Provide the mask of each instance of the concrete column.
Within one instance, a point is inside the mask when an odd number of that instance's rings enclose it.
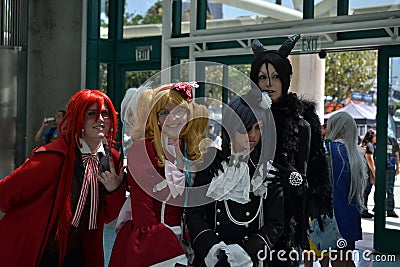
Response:
[[[82,55],[82,46],[87,42],[82,37],[82,33],[87,31],[83,26],[82,22],[86,20],[86,15],[82,11],[86,0],[53,1],[45,0],[30,1],[28,37],[28,66],[27,99],[27,155],[29,155],[33,147],[40,145],[33,140],[35,134],[41,125],[43,117],[51,116],[59,109],[65,109],[66,104],[72,95],[76,92],[81,89],[81,79],[83,79],[81,69],[82,62],[80,58],[86,58],[86,55]]]
[[[298,96],[315,101],[317,105],[316,109],[322,123],[323,123],[324,111],[324,98],[325,76],[325,59],[320,59],[318,54],[308,54],[304,55],[300,55],[290,56],[290,60],[292,64],[293,68],[293,74],[291,82],[290,91],[297,93]]]

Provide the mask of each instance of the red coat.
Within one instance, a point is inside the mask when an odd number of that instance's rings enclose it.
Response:
[[[6,213],[0,221],[0,262],[2,266],[25,267],[38,266],[52,230],[56,225],[58,212],[63,205],[61,193],[66,185],[67,177],[62,176],[68,145],[62,137],[34,151],[24,164],[2,180],[0,180],[0,210]],[[99,207],[98,220],[98,229],[90,230],[83,239],[83,248],[85,255],[85,266],[96,267],[104,267],[103,244],[103,230],[104,224],[109,222],[116,218],[125,199],[125,187],[121,186],[118,190],[105,195],[105,204]],[[118,153],[114,149],[113,154],[114,165],[117,166]]]

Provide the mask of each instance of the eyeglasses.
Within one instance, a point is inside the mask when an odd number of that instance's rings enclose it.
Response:
[[[180,118],[187,114],[187,110],[185,108],[181,107],[176,107],[178,108],[174,108],[172,111],[166,110],[162,110],[159,112],[158,113],[158,117],[163,119],[167,118],[170,114],[173,114],[175,118]]]
[[[93,119],[97,118],[97,110],[89,110],[86,112],[86,116],[89,118],[93,118]],[[110,117],[110,112],[107,110],[103,110],[100,112],[100,116],[101,115],[103,119],[109,119]]]

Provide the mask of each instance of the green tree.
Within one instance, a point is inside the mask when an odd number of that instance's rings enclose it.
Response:
[[[159,72],[158,70],[153,70],[148,71],[127,71],[125,74],[125,88],[127,89],[132,87],[137,88],[141,85],[147,80],[151,77]]]
[[[129,25],[133,25],[154,24],[158,24],[162,23],[162,1],[158,0],[156,3],[147,10],[145,15],[136,14],[127,12],[124,13],[124,24],[125,26]]]
[[[351,92],[363,92],[368,93],[374,85],[377,74],[377,52],[372,50],[367,51],[341,52],[328,53],[326,58],[325,79],[325,95],[333,98],[332,103],[340,104],[345,99],[351,96]]]
[[[250,67],[249,63],[244,65],[233,65],[229,66],[228,77],[228,101],[237,95],[242,94],[246,92],[250,89]],[[222,100],[222,90],[223,68],[222,64],[215,66],[207,67],[206,72],[206,97],[215,99]]]

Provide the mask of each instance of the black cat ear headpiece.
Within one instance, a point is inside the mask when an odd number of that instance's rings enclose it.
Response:
[[[268,50],[264,48],[264,47],[258,39],[254,39],[252,42],[252,47],[253,53],[255,57],[258,57],[268,52]]]
[[[266,50],[259,40],[255,39],[252,43],[252,49],[255,56],[256,57],[258,57],[266,53],[273,52],[277,53],[284,58],[287,58],[294,47],[296,43],[300,38],[300,34],[296,34],[288,38],[281,46],[277,51],[270,51]]]

